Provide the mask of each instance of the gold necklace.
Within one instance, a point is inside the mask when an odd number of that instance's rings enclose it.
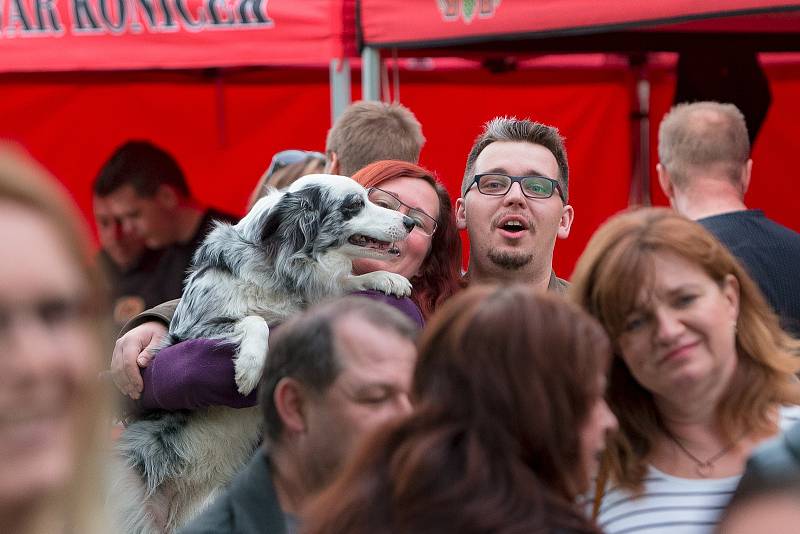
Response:
[[[666,434],[679,448],[679,449],[695,463],[695,472],[702,478],[709,478],[713,473],[714,467],[714,463],[731,451],[741,440],[746,434],[745,432],[708,459],[702,460],[697,457],[693,454],[669,431],[665,429]]]

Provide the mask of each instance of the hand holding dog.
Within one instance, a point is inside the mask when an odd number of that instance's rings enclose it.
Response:
[[[151,321],[143,324],[131,330],[117,340],[114,349],[110,369],[111,378],[118,389],[124,394],[135,400],[139,399],[144,386],[140,368],[147,367],[154,357],[155,349],[160,346],[161,342],[167,333],[167,327],[159,322]]]

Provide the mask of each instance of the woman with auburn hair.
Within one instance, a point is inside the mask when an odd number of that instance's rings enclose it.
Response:
[[[404,275],[412,284],[412,298],[418,305],[424,317],[428,317],[447,299],[460,289],[461,241],[455,225],[450,197],[444,186],[435,179],[430,171],[408,162],[393,160],[385,160],[370,164],[354,174],[352,178],[370,191],[370,200],[379,205],[400,211],[414,219],[418,224],[405,241],[397,243],[400,253],[399,259],[389,261],[374,259],[357,259],[353,261],[354,273],[361,274],[378,270],[385,270]]]
[[[109,403],[97,379],[103,363],[102,348],[108,341],[109,313],[99,271],[93,266],[86,231],[70,199],[41,168],[14,148],[0,146],[0,257],[0,354],[3,364],[0,387],[0,532],[19,533],[110,533],[104,520],[102,451],[110,437]]]
[[[800,365],[794,353],[799,345],[784,332],[755,284],[724,246],[700,225],[666,209],[645,209],[615,216],[595,233],[577,264],[570,289],[571,298],[599,320],[606,329],[615,349],[607,397],[619,421],[620,431],[609,443],[605,473],[598,481],[595,505],[599,507],[598,525],[607,532],[669,532],[710,533],[736,487],[750,452],[762,441],[781,432],[800,417],[800,385],[794,376]]]
[[[451,299],[436,313],[422,334],[412,388],[415,410],[408,418],[385,427],[368,438],[334,483],[318,497],[304,516],[304,531],[309,534],[438,533],[598,532],[573,501],[586,490],[607,430],[617,423],[602,398],[611,345],[601,327],[590,316],[563,300],[518,284],[504,287],[474,286]]]

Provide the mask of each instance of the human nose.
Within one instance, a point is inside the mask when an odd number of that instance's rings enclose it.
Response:
[[[409,415],[412,411],[413,408],[408,394],[402,393],[397,395],[393,404],[393,408],[394,416],[397,417]]]
[[[526,197],[525,197],[522,191],[522,186],[520,182],[513,182],[503,198],[504,205],[511,205],[515,204],[526,205]]]
[[[126,218],[121,221],[119,225],[122,234],[127,235],[134,235],[136,232],[136,226],[133,220],[129,218]]]
[[[603,419],[603,425],[606,432],[615,431],[618,427],[618,421],[615,415],[608,405],[605,400],[602,401]]]
[[[662,309],[655,312],[656,330],[656,340],[661,343],[668,344],[680,335],[684,331],[684,326],[678,314],[674,310]]]
[[[130,230],[125,228],[124,224],[120,222],[116,222],[114,225],[114,238],[118,241],[122,240],[122,239],[131,234]]]

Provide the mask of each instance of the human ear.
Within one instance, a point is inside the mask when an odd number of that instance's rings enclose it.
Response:
[[[658,178],[659,184],[662,190],[665,195],[669,200],[671,204],[673,203],[674,193],[674,188],[671,182],[670,183],[669,175],[665,167],[659,162],[656,167]]]
[[[162,184],[158,186],[156,193],[156,198],[161,205],[168,208],[173,208],[177,206],[179,201],[179,198],[175,189],[167,185]]]
[[[742,172],[741,183],[742,193],[743,197],[748,190],[751,177],[753,163],[753,159],[749,159],[746,163]]]
[[[571,226],[573,222],[574,218],[574,210],[571,205],[568,204],[563,207],[562,211],[562,215],[559,224],[557,235],[558,239],[564,239],[568,237],[570,232]]]
[[[275,388],[273,400],[278,414],[285,429],[294,433],[303,433],[307,427],[305,419],[304,410],[306,399],[302,386],[294,379],[286,377],[279,381]]]
[[[324,173],[329,174],[339,174],[339,163],[338,156],[336,152],[331,151],[326,161],[326,164],[324,169]]]
[[[737,278],[732,274],[728,274],[724,279],[722,285],[721,290],[731,309],[732,319],[734,323],[738,321],[740,300],[740,284]]]
[[[467,228],[466,220],[465,205],[465,201],[463,197],[457,199],[455,205],[456,209],[455,214],[456,225],[459,230],[463,230]]]

